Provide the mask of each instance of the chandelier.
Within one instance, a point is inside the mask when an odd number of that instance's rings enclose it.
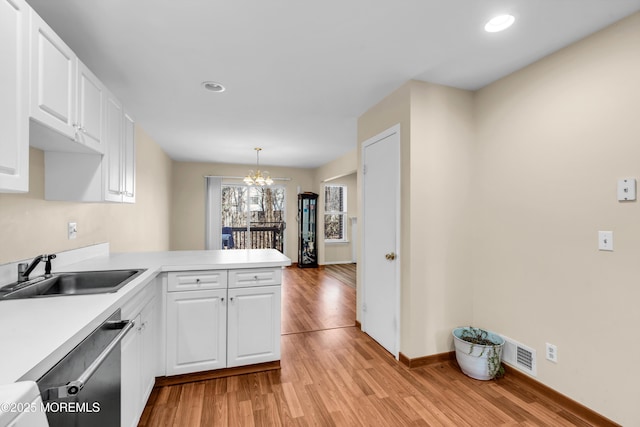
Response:
[[[273,184],[273,181],[268,171],[264,171],[264,177],[262,173],[259,168],[259,154],[262,149],[260,148],[255,148],[257,160],[257,169],[255,174],[253,170],[250,170],[249,173],[243,180],[248,186],[255,185],[261,186]]]

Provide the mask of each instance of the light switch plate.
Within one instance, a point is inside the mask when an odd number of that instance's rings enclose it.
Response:
[[[625,178],[627,179],[622,179],[618,181],[618,185],[617,192],[618,201],[629,201],[636,200],[636,180],[633,178]]]
[[[598,249],[602,251],[613,251],[613,231],[598,231]]]

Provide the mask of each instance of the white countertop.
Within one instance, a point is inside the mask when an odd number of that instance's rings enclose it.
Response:
[[[62,296],[0,301],[0,385],[23,380],[36,380],[41,376],[106,319],[161,272],[170,271],[279,267],[291,265],[291,260],[275,249],[257,250],[227,250],[124,253],[98,257],[66,266],[58,271],[54,266],[53,272],[70,271],[112,270],[116,269],[145,268],[145,272],[115,293],[105,294]]]

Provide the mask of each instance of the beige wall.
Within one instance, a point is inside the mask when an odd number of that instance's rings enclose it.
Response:
[[[500,332],[538,350],[538,380],[626,426],[640,426],[640,393],[635,380],[640,378],[640,343],[635,337],[640,318],[637,267],[640,254],[640,205],[638,201],[622,203],[616,199],[616,181],[625,177],[640,178],[640,13],[479,91],[476,97],[478,152],[474,182],[473,267],[474,323]],[[597,251],[597,233],[600,229],[614,231],[614,252]],[[558,345],[558,364],[544,360],[545,342]]]
[[[320,262],[321,264],[344,263],[354,262],[353,252],[353,248],[357,245],[357,241],[353,241],[351,226],[351,218],[357,216],[357,174],[353,173],[348,175],[330,180],[322,184],[331,185],[342,185],[346,186],[347,194],[347,216],[346,237],[348,241],[343,243],[324,243],[324,251]],[[324,185],[320,191],[319,205],[320,212],[323,212],[324,206]],[[324,230],[323,216],[319,222],[319,229]],[[324,238],[324,232],[320,235]]]
[[[348,237],[350,241],[348,243],[324,244],[324,233],[319,233],[320,250],[319,253],[319,264],[342,262],[354,262],[352,254],[354,245],[357,247],[357,242],[351,241],[351,217],[357,217],[357,202],[358,198],[357,189],[357,179],[358,157],[357,150],[355,149],[342,156],[316,169],[314,173],[314,180],[317,184],[316,191],[319,195],[319,205],[322,210],[324,203],[324,183],[339,184],[347,185],[348,216],[347,227]],[[319,230],[324,230],[324,225],[323,216],[320,215],[318,223]]]
[[[357,146],[358,167],[361,171],[362,159],[362,143],[397,124],[400,124],[401,169],[401,247],[399,260],[401,272],[401,306],[402,304],[400,335],[400,351],[404,353],[404,346],[409,343],[408,328],[404,327],[410,323],[410,310],[403,308],[410,302],[411,290],[407,284],[410,279],[410,257],[405,257],[401,254],[409,253],[409,247],[411,239],[409,223],[409,209],[405,208],[409,205],[411,184],[409,180],[410,167],[409,163],[410,155],[409,147],[410,141],[410,95],[412,82],[408,82],[379,102],[358,119],[357,129],[358,148]],[[362,250],[357,252],[357,276],[356,315],[357,319],[361,320],[363,266],[361,258]],[[362,237],[362,220],[363,216],[362,207],[362,193],[360,184],[358,191],[358,235]]]
[[[359,118],[358,145],[397,123],[401,124],[401,250],[399,258],[401,274],[400,352],[410,358],[449,351],[451,329],[457,326],[470,323],[472,316],[472,299],[469,284],[470,245],[468,240],[470,175],[474,145],[473,96],[471,92],[415,81],[410,81]]]
[[[246,175],[252,165],[239,165],[181,162],[174,162],[173,187],[173,196],[171,230],[171,250],[197,250],[205,248],[205,175],[238,177]],[[317,190],[312,169],[285,168],[266,166],[273,177],[290,178],[290,181],[276,181],[276,184],[282,184],[286,186],[286,205],[287,213],[286,218],[287,226],[286,230],[285,253],[293,262],[297,262],[297,201],[298,187],[301,192]],[[223,182],[232,182],[241,183],[241,180],[223,180]]]
[[[168,250],[169,246],[169,215],[172,162],[159,147],[138,125],[136,131],[137,200],[135,204],[83,203],[44,201],[44,152],[30,148],[30,192],[22,194],[0,194],[0,230],[2,243],[0,247],[0,264],[30,258],[43,253],[53,253],[109,241],[112,252]],[[78,235],[76,240],[67,240],[67,222],[77,222]]]
[[[640,124],[637,103],[640,98],[640,13],[474,93],[418,82],[408,82],[364,114],[358,121],[359,144],[397,123],[401,124],[402,179],[401,280],[401,352],[413,358],[452,350],[450,331],[453,326],[470,323],[497,331],[537,350],[538,380],[623,425],[640,425],[639,392],[633,379],[640,378],[640,367],[636,362],[640,346],[633,337],[639,318],[640,287],[635,284],[636,257],[640,254],[640,202],[617,202],[615,185],[620,178],[640,178]],[[615,252],[597,251],[597,230],[613,230]],[[558,364],[544,360],[545,342],[558,346]]]
[[[472,319],[472,293],[470,287],[471,273],[469,269],[471,250],[469,238],[470,214],[471,175],[475,145],[473,99],[472,92],[420,82],[412,82],[411,88],[410,185],[409,209],[410,213],[410,230],[401,237],[411,234],[409,253],[411,270],[409,283],[411,299],[403,299],[403,310],[409,309],[403,320],[408,323],[407,341],[403,346],[403,353],[410,357],[416,357],[449,351],[451,343],[451,330],[455,327],[469,324]]]

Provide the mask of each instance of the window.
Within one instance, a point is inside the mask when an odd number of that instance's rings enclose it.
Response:
[[[325,242],[346,242],[347,198],[347,187],[342,185],[325,185],[325,201],[324,230]]]
[[[281,186],[258,187],[230,184],[222,184],[221,189],[221,207],[222,249],[252,249],[275,248],[284,253],[285,207],[285,188]]]

